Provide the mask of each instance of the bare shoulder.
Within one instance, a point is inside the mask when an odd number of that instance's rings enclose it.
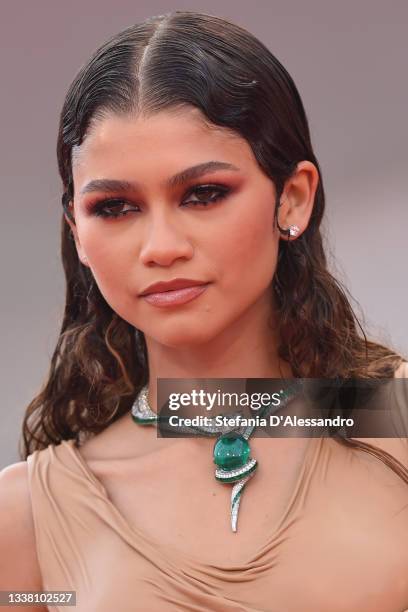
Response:
[[[42,590],[42,580],[36,552],[35,536],[28,482],[28,468],[26,460],[8,466],[0,471],[0,590]],[[46,607],[24,607],[28,612],[36,610],[37,612],[46,611]],[[4,606],[5,611],[13,609]]]
[[[394,374],[395,379],[396,378],[408,378],[408,361],[403,361],[400,365],[396,370]]]

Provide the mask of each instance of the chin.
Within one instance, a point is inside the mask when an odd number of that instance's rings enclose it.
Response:
[[[212,340],[217,334],[215,330],[212,334],[209,329],[198,329],[197,321],[190,326],[185,325],[173,326],[167,330],[160,330],[156,327],[150,334],[148,330],[144,331],[145,335],[150,337],[154,342],[170,348],[180,348],[192,346],[198,346],[206,343]]]

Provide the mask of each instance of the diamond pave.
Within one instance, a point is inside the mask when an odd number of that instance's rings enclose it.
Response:
[[[247,458],[246,464],[242,465],[237,462],[231,461],[228,457],[224,457],[224,465],[232,465],[228,470],[218,466],[215,472],[216,481],[228,484],[233,484],[231,495],[230,515],[232,531],[237,532],[238,511],[244,486],[255,473],[258,463],[256,459],[248,457],[245,453],[241,453],[243,458]],[[150,407],[147,396],[148,385],[145,385],[135,399],[131,411],[132,418],[138,424],[145,425],[149,424],[162,426],[166,428],[166,417],[159,416]],[[197,435],[218,436],[234,431],[236,437],[242,436],[247,441],[254,430],[255,425],[228,428],[224,425],[216,426],[215,417],[209,420],[213,423],[205,426],[177,427],[183,431],[190,432]],[[301,383],[295,381],[284,390],[279,391],[280,399],[279,409],[286,405],[299,391]],[[264,409],[262,416],[276,412],[277,408],[273,409],[272,404]],[[292,226],[295,231],[300,229]]]

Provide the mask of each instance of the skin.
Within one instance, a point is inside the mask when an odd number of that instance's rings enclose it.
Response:
[[[145,334],[149,360],[149,399],[155,410],[156,377],[182,378],[275,377],[292,377],[291,367],[278,359],[273,293],[270,286],[276,269],[279,240],[283,239],[273,220],[275,196],[274,184],[259,166],[247,141],[228,130],[207,123],[196,108],[183,108],[146,117],[108,115],[94,124],[81,146],[74,151],[73,170],[74,188],[73,213],[75,225],[66,217],[74,235],[79,257],[90,269],[101,292],[114,311]],[[282,195],[279,222],[282,228],[295,223],[303,233],[311,216],[318,177],[316,166],[303,160],[286,184]],[[137,295],[153,282],[177,277],[200,279],[211,283],[203,295],[187,304],[170,309],[155,308]],[[213,171],[177,187],[164,186],[164,180],[184,169],[211,160],[217,160],[233,164],[238,170]],[[100,192],[80,194],[90,180],[107,178],[138,182],[138,189],[111,194]],[[104,197],[124,197],[122,210],[131,210],[126,216],[106,219],[96,216],[89,211],[89,205]],[[185,203],[214,197],[214,192],[187,195],[190,188],[216,182],[231,189],[226,197],[206,206]]]
[[[280,233],[274,225],[275,186],[260,168],[247,141],[229,131],[208,124],[196,109],[186,108],[141,117],[107,115],[95,122],[81,146],[73,152],[74,195],[72,210],[75,226],[67,216],[81,261],[90,268],[101,292],[114,311],[145,334],[149,365],[149,402],[156,411],[156,377],[198,378],[293,377],[291,367],[277,358],[276,318],[271,284],[276,268]],[[103,483],[112,501],[131,525],[135,521],[163,545],[179,546],[184,550],[199,548],[201,558],[216,561],[244,559],[265,538],[265,530],[278,523],[292,492],[305,458],[308,439],[251,439],[251,450],[262,466],[246,486],[250,491],[240,512],[240,538],[230,530],[228,510],[232,491],[215,480],[212,459],[213,438],[158,438],[155,428],[137,427],[127,414],[81,445],[80,451],[92,472]],[[319,176],[315,165],[303,160],[285,185],[279,211],[280,227],[296,224],[302,233],[308,226]],[[212,283],[198,299],[170,310],[155,308],[137,295],[152,283],[178,277],[201,279]],[[122,209],[130,213],[116,219],[100,219],[89,211],[97,199],[114,196],[102,192],[81,194],[90,181],[105,178],[138,182],[138,188],[113,195],[124,198]],[[214,160],[234,165],[238,170],[213,171],[173,189],[165,186],[165,181],[186,168]],[[193,186],[219,184],[231,189],[226,198],[206,207],[191,204],[201,197],[191,191]],[[177,480],[160,477],[169,470],[177,473]],[[185,491],[190,491],[187,505]]]
[[[290,367],[277,359],[276,319],[270,286],[275,270],[279,240],[284,240],[273,225],[274,184],[260,170],[246,141],[224,130],[216,130],[206,124],[196,111],[184,109],[182,114],[166,112],[147,118],[109,116],[95,124],[81,147],[75,151],[73,209],[77,225],[70,223],[81,260],[89,266],[105,299],[119,315],[146,334],[150,371],[150,403],[155,407],[154,394],[156,377],[291,377]],[[230,532],[229,511],[231,488],[215,481],[212,457],[213,438],[175,439],[157,438],[155,428],[136,427],[127,414],[82,445],[80,451],[87,465],[104,486],[110,500],[130,526],[134,524],[162,549],[172,546],[209,564],[242,564],[264,545],[266,534],[274,533],[286,511],[304,462],[306,446],[303,438],[251,438],[251,453],[260,462],[255,477],[248,482],[239,514],[238,535]],[[353,495],[346,497],[338,508],[339,528],[327,516],[323,506],[317,540],[310,540],[308,532],[293,535],[304,537],[305,567],[313,586],[316,576],[315,561],[328,568],[327,579],[331,580],[329,550],[337,557],[343,554],[348,586],[338,596],[362,592],[365,601],[375,585],[386,584],[375,602],[378,610],[406,609],[406,527],[400,508],[406,507],[405,488],[397,498],[394,480],[382,485],[374,487],[368,510],[358,499],[346,515],[345,504],[354,504]],[[0,589],[39,590],[43,587],[37,559],[25,461],[0,472]],[[161,186],[163,181],[182,169],[210,160],[221,160],[236,165],[240,170],[208,173],[193,184],[220,183],[232,188],[229,196],[212,207],[196,209],[184,205],[189,184],[174,190]],[[85,211],[92,195],[80,196],[81,189],[92,179],[103,178],[137,180],[142,184],[137,192],[116,195],[126,197],[128,209],[140,205],[140,211],[111,221],[96,217]],[[302,233],[309,223],[318,177],[316,167],[304,160],[285,185],[279,217],[282,228],[296,223]],[[171,311],[156,309],[137,296],[151,282],[182,276],[211,281],[211,287],[196,300]],[[383,532],[374,548],[362,541],[361,528],[378,507],[383,513],[375,524],[392,515],[394,532]],[[334,464],[344,469],[352,461],[367,462],[376,473],[373,483],[389,474],[369,455],[353,455],[327,439],[336,451]],[[375,443],[407,465],[406,448],[391,439],[375,439]],[[392,490],[387,507],[382,510],[383,492]],[[361,575],[360,567],[367,568],[365,583]]]

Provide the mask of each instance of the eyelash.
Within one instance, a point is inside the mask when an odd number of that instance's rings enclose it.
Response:
[[[109,204],[111,208],[117,207],[124,204],[129,204],[125,199],[119,198],[111,198],[102,200],[90,205],[91,213],[95,216],[105,218],[115,218],[127,215],[130,212],[134,212],[134,210],[121,211],[117,212],[107,212],[104,210]],[[190,190],[188,197],[194,194],[202,192],[212,192],[217,194],[216,197],[211,198],[208,200],[198,201],[200,200],[188,202],[195,207],[200,205],[207,207],[225,198],[231,189],[221,185],[207,184],[209,185],[200,185]]]

